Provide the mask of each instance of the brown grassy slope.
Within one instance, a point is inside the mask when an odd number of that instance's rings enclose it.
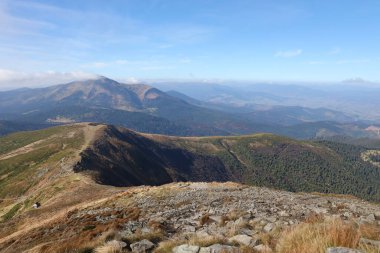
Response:
[[[0,237],[9,236],[14,232],[30,228],[32,223],[45,222],[60,214],[64,210],[81,203],[84,199],[90,201],[108,194],[113,188],[95,184],[88,175],[73,173],[73,166],[80,160],[80,152],[91,143],[103,126],[98,126],[86,124],[77,124],[40,131],[11,135],[0,139],[1,146],[3,149],[0,162],[0,222]],[[35,211],[31,206],[38,201],[43,205]]]

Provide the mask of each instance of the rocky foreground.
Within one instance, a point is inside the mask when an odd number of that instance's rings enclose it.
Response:
[[[117,193],[101,202],[97,202],[84,208],[70,211],[63,218],[29,231],[21,237],[14,238],[0,244],[2,252],[19,252],[29,250],[28,252],[151,252],[198,253],[241,252],[342,252],[380,252],[380,206],[354,198],[301,193],[293,193],[230,183],[176,183],[157,187],[142,187],[128,188]],[[330,236],[326,231],[334,233]],[[313,235],[317,230],[321,233]]]

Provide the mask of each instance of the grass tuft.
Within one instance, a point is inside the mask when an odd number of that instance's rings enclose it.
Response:
[[[278,242],[276,252],[281,253],[305,252],[312,253],[324,253],[327,247],[339,247],[357,248],[361,234],[357,225],[352,222],[345,222],[340,219],[335,219],[333,220],[319,221],[312,223],[303,223],[284,231],[281,235]]]

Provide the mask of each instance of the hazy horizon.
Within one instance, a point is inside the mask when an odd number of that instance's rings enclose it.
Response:
[[[41,88],[58,85],[69,83],[75,81],[82,81],[96,79],[104,77],[114,80],[121,83],[130,84],[149,84],[151,85],[164,83],[182,85],[200,84],[209,85],[242,86],[263,84],[282,85],[289,85],[311,87],[342,86],[348,86],[371,87],[380,88],[380,82],[375,82],[358,78],[354,78],[338,81],[313,81],[307,80],[303,81],[297,80],[257,80],[229,79],[207,78],[137,78],[133,77],[119,78],[115,78],[98,74],[79,72],[68,73],[50,72],[40,73],[22,74],[17,76],[0,79],[0,92],[23,88]]]

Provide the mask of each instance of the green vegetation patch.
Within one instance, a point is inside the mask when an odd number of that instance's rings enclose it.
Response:
[[[3,221],[6,221],[14,217],[15,215],[22,206],[19,202],[18,204],[14,205],[7,213],[2,216]]]

